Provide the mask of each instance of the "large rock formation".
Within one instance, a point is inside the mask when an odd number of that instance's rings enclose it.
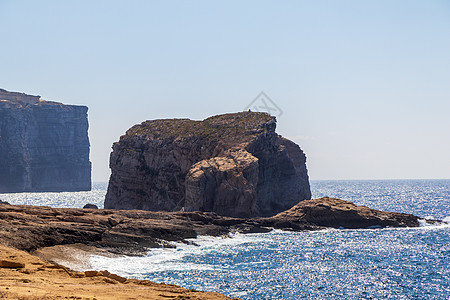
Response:
[[[89,160],[89,148],[87,110],[85,106],[64,105],[60,103],[41,100],[39,96],[32,96],[20,93],[8,92],[0,88],[0,192],[63,191],[91,190],[91,164]]]
[[[242,112],[211,117],[201,121],[194,121],[187,119],[153,120],[134,126],[114,144],[110,160],[111,176],[105,202],[105,208],[176,211],[184,208],[185,211],[212,211],[221,215],[242,217],[261,216],[270,216],[290,208],[299,202],[311,197],[310,189],[306,166],[306,157],[298,145],[280,136],[275,132],[276,119],[267,113],[251,112]]]

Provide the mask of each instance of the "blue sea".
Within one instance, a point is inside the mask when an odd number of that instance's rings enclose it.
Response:
[[[106,269],[123,276],[175,284],[191,289],[213,291],[244,299],[450,299],[450,226],[431,226],[423,224],[420,228],[345,230],[327,230],[312,232],[292,232],[274,231],[262,234],[232,234],[222,238],[204,236],[194,240],[199,246],[178,244],[176,249],[151,249],[146,257],[124,257],[109,258],[101,256],[91,256],[92,269]],[[372,180],[368,181],[311,181],[313,198],[324,196],[336,197],[377,209],[415,214],[421,217],[443,219],[450,222],[450,180]],[[95,183],[92,191],[75,193],[38,193],[0,194],[0,200],[16,204],[46,205],[56,207],[81,207],[88,202],[102,207],[107,183]]]

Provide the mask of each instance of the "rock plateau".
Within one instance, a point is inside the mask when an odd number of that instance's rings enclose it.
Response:
[[[195,121],[187,119],[173,119],[146,121],[131,128],[114,144],[110,159],[111,176],[105,201],[105,208],[124,209],[137,209],[155,211],[203,211],[214,212],[220,215],[239,217],[271,216],[290,208],[300,201],[311,198],[305,155],[298,145],[276,133],[276,119],[267,113],[253,112],[242,112],[215,116],[201,121]]]
[[[10,92],[0,89],[0,192],[71,191],[91,190],[91,164],[89,160],[89,148],[87,112],[88,108],[84,106],[66,105],[56,102],[44,101],[38,96],[33,96],[20,93]]]

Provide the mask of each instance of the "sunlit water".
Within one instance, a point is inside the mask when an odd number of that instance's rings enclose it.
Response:
[[[176,284],[192,289],[214,291],[245,299],[398,299],[450,299],[450,226],[424,226],[419,228],[399,229],[331,230],[315,232],[291,232],[275,231],[263,234],[239,234],[223,238],[201,237],[195,241],[199,246],[177,244],[177,249],[153,249],[144,257],[130,257],[108,258],[92,255],[91,262],[94,269],[106,269],[124,276]],[[359,205],[365,205],[373,208],[410,213],[421,216],[450,220],[450,180],[389,180],[385,181],[312,181],[313,197],[330,196],[352,201]],[[81,207],[88,202],[101,206],[107,184],[95,184],[93,192],[69,193],[51,193],[1,194],[0,199],[16,204],[48,205],[58,207]]]
[[[89,203],[97,205],[99,208],[103,208],[108,182],[93,182],[91,191],[75,192],[65,192],[33,193],[20,193],[0,194],[0,200],[8,202],[11,204],[24,205],[32,205],[71,208],[82,208],[85,204]]]

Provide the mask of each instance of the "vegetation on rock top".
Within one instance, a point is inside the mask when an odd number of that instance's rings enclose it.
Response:
[[[239,113],[233,113],[214,116],[201,121],[196,121],[188,119],[162,119],[146,121],[129,129],[124,136],[121,137],[121,142],[137,136],[145,136],[146,138],[153,139],[177,141],[181,141],[192,138],[214,140],[220,140],[237,139],[243,142],[249,137],[262,133],[270,127],[270,124],[276,122],[275,118],[266,113],[258,112],[241,112]]]

